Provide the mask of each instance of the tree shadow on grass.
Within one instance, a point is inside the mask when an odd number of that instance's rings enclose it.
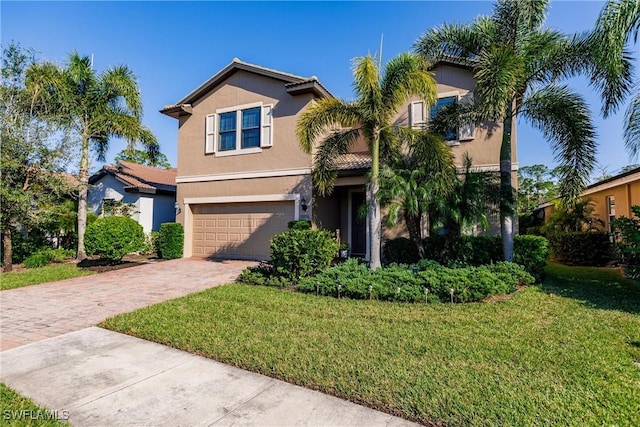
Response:
[[[550,265],[546,271],[546,276],[540,288],[545,291],[581,301],[584,305],[598,309],[617,310],[640,315],[640,283],[622,277],[618,271],[609,268],[573,267]]]

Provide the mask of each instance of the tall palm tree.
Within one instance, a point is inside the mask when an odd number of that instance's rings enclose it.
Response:
[[[351,103],[333,98],[325,98],[310,106],[301,116],[296,127],[296,134],[303,151],[314,155],[312,178],[320,195],[328,194],[332,191],[336,176],[335,162],[340,155],[347,153],[352,145],[360,138],[365,140],[372,159],[371,171],[368,186],[368,211],[370,239],[370,267],[376,270],[380,265],[381,221],[379,201],[377,195],[379,186],[378,181],[381,157],[386,160],[394,153],[398,152],[401,144],[400,131],[393,123],[394,116],[410,97],[417,96],[429,103],[434,103],[436,96],[435,81],[418,58],[408,53],[404,53],[389,61],[382,72],[379,62],[373,57],[369,55],[355,59],[353,67],[354,77],[354,88],[357,99]]]
[[[626,99],[630,92],[633,98],[625,113],[625,127],[623,135],[627,150],[633,156],[637,155],[640,150],[640,83],[636,82],[634,86],[633,64],[629,49],[631,44],[637,44],[640,28],[640,3],[636,0],[609,0],[600,13],[595,26],[595,30],[591,33],[588,40],[593,62],[589,63],[592,84],[601,91],[603,100],[602,112],[604,117],[615,111]]]
[[[387,223],[391,226],[396,225],[402,217],[410,238],[416,245],[420,258],[424,258],[423,231],[423,219],[428,213],[431,206],[438,200],[448,197],[453,188],[456,179],[456,170],[452,151],[444,139],[434,134],[426,132],[414,132],[414,135],[408,135],[408,150],[399,157],[383,167],[380,177],[380,187],[379,198],[382,205],[388,208]]]
[[[561,196],[567,200],[575,199],[585,185],[595,162],[596,141],[589,110],[584,99],[556,80],[576,72],[575,65],[580,56],[586,56],[581,39],[543,28],[543,24],[548,6],[549,0],[498,0],[490,17],[480,17],[466,25],[448,24],[429,30],[418,39],[414,46],[417,53],[431,63],[445,57],[454,57],[466,62],[472,67],[476,81],[475,100],[481,118],[498,122],[502,136],[500,155],[500,174],[502,190],[501,215],[501,229],[505,259],[513,260],[513,233],[514,193],[512,183],[512,134],[519,116],[525,119],[541,131],[552,147],[557,162],[568,167],[563,169],[560,186]]]
[[[53,63],[36,64],[27,71],[26,86],[40,101],[40,114],[50,119],[64,132],[76,140],[80,150],[80,158],[78,178],[80,182],[78,205],[78,241],[77,260],[85,259],[84,236],[86,226],[88,184],[91,149],[97,156],[98,160],[104,161],[111,137],[121,137],[127,139],[130,146],[139,141],[153,158],[160,148],[153,133],[141,123],[142,111],[141,97],[136,78],[127,66],[117,66],[98,73],[93,69],[91,59],[74,51],[69,57],[65,69]]]

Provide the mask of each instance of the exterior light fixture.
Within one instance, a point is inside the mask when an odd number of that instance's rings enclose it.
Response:
[[[302,197],[300,201],[300,205],[302,209],[302,210],[306,212],[308,208],[308,205],[306,200],[305,197]]]

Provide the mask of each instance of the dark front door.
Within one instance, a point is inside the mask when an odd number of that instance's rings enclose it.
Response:
[[[366,201],[364,192],[351,192],[351,254],[364,256],[366,253],[366,215],[362,215],[365,211]]]

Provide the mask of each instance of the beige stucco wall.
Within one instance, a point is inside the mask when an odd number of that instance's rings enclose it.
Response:
[[[178,139],[178,177],[186,176],[283,169],[310,167],[312,158],[300,150],[295,135],[295,127],[299,114],[314,97],[310,94],[293,96],[286,92],[285,83],[274,79],[243,71],[238,71],[193,104],[193,114],[180,117]],[[226,108],[263,101],[264,104],[273,104],[273,147],[263,148],[260,153],[216,157],[216,154],[205,154],[205,121],[207,115],[215,113],[217,109]]]

